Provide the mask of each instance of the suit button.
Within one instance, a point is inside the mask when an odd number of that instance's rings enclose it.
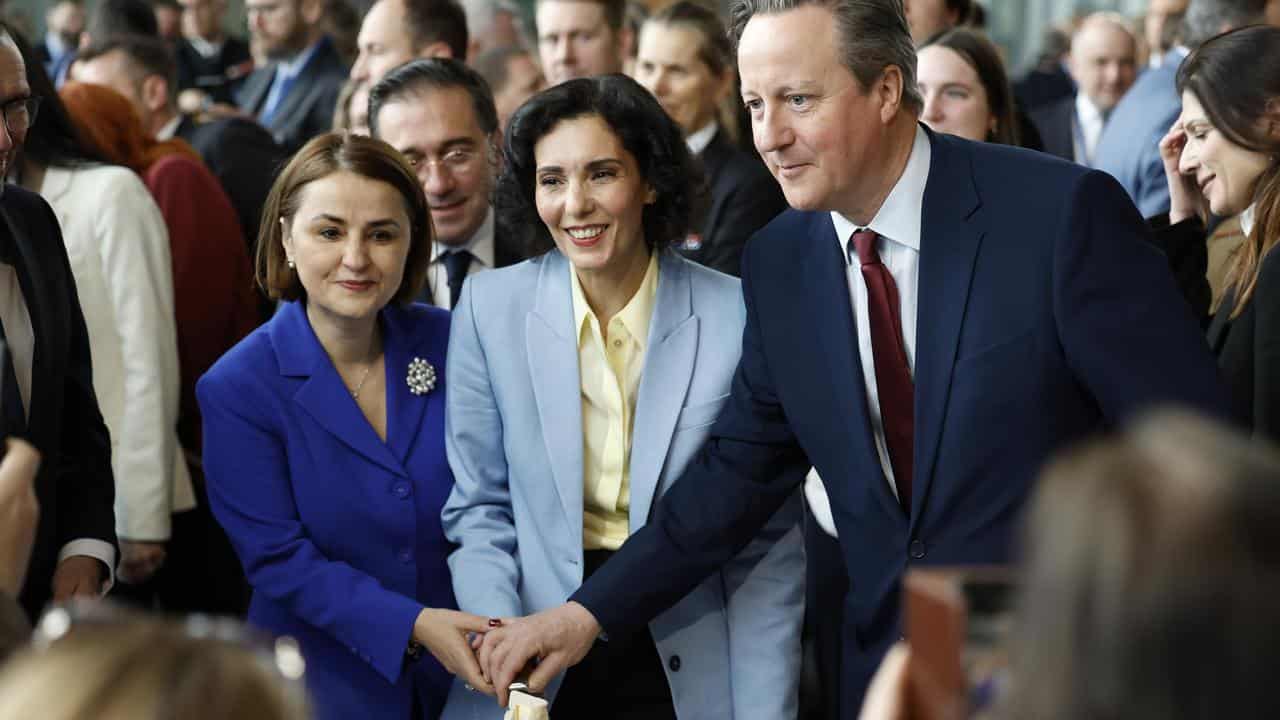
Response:
[[[405,483],[397,483],[393,489],[393,493],[401,499],[406,499],[410,494],[410,487]]]
[[[925,545],[919,538],[911,541],[909,548],[909,554],[911,558],[916,560],[923,559],[926,555],[926,550]]]
[[[672,672],[678,672],[680,669],[682,664],[681,659],[678,655],[672,655],[669,659],[668,666]]]
[[[412,553],[409,549],[403,549],[399,552],[398,557],[401,562],[406,564],[411,563],[413,558]]]

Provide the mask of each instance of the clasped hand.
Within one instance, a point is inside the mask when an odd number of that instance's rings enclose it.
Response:
[[[513,681],[522,680],[533,692],[542,692],[555,677],[584,658],[602,629],[594,616],[579,603],[572,602],[524,618],[503,618],[494,626],[486,618],[459,612],[434,609],[424,609],[415,625],[414,636],[451,672],[476,691],[496,696],[499,704],[506,708],[508,701],[508,690]]]

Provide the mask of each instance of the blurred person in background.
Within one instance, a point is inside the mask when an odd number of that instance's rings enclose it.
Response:
[[[444,363],[450,325],[447,311],[412,303],[426,275],[433,232],[426,200],[410,165],[387,143],[351,134],[330,133],[314,139],[293,157],[273,186],[259,244],[257,278],[282,305],[273,318],[230,351],[199,381],[198,393],[205,420],[204,460],[214,512],[235,545],[254,591],[248,620],[266,632],[296,636],[308,665],[309,684],[319,719],[392,718],[436,719],[455,672],[478,690],[493,692],[481,676],[467,636],[490,629],[487,619],[457,612],[446,558],[452,549],[441,528],[441,509],[454,483],[445,451]]]
[[[112,468],[116,483],[115,515],[121,553],[117,588],[145,582],[165,563],[174,514],[191,509],[195,503],[192,482],[177,436],[179,413],[179,372],[170,241],[162,215],[140,178],[130,169],[113,163],[72,121],[38,62],[26,65],[28,83],[42,98],[42,113],[28,133],[28,145],[22,157],[18,182],[44,197],[58,217],[92,348],[94,388],[110,435]],[[23,39],[16,40],[25,58],[31,57]]]
[[[393,69],[416,58],[441,57],[465,61],[468,47],[468,27],[463,8],[454,0],[376,0],[361,24],[358,38],[359,54],[350,71],[350,79],[371,87]]]
[[[1095,13],[1085,18],[1074,34],[1067,63],[1071,75],[1078,89],[1074,97],[1064,99],[1036,110],[1031,116],[1043,141],[1044,151],[1092,168],[1098,164],[1097,147],[1109,115],[1133,84],[1137,76],[1137,59],[1138,41],[1126,18],[1112,13]]]
[[[537,32],[537,45],[543,71],[550,85],[555,85],[570,79],[622,72],[627,51],[632,43],[632,33],[626,23],[626,0],[535,0],[535,16]]]
[[[368,110],[369,86],[365,83],[349,80],[344,85],[338,98],[333,121],[333,131],[348,131],[367,136],[370,132],[368,125]]]
[[[284,159],[284,152],[266,130],[253,121],[239,117],[203,119],[179,111],[175,103],[175,61],[173,52],[158,38],[123,34],[81,50],[72,72],[72,79],[111,87],[130,101],[149,136],[162,143],[179,137],[191,145],[217,179],[233,206],[243,234],[252,236],[259,226],[261,210],[271,183]],[[245,237],[249,258],[253,255],[252,239]]]
[[[1150,0],[1143,18],[1143,33],[1148,52],[1148,67],[1157,69],[1165,62],[1167,53],[1177,44],[1179,28],[1190,0]]]
[[[178,42],[182,37],[182,6],[175,0],[150,0],[156,20],[159,37],[170,44]]]
[[[478,56],[473,62],[473,66],[489,85],[492,91],[498,116],[500,129],[505,129],[509,119],[516,109],[530,97],[546,88],[547,83],[535,56],[532,52],[521,47],[507,47],[489,50]]]
[[[81,0],[58,0],[51,4],[45,16],[46,33],[43,40],[35,47],[36,57],[44,66],[46,72],[53,76],[59,67],[72,56],[79,45],[80,35],[84,30],[86,22],[85,10]]]
[[[129,589],[132,600],[177,611],[198,611],[243,615],[247,605],[247,588],[228,545],[209,516],[200,464],[202,422],[195,396],[195,381],[225,352],[257,325],[258,315],[248,258],[233,207],[191,146],[177,139],[160,142],[146,134],[129,100],[107,87],[70,81],[58,93],[78,127],[112,160],[138,173],[157,204],[168,231],[179,369],[178,437],[197,484],[196,509],[174,515],[174,536],[168,552],[171,559],[152,581]]]
[[[209,104],[233,105],[236,92],[254,67],[247,42],[242,38],[227,33],[225,27],[227,8],[227,0],[178,0],[182,8],[182,36],[174,46],[177,73],[176,90],[179,94],[178,104],[186,112],[195,113]]]
[[[466,24],[469,31],[469,41],[466,59],[468,63],[473,63],[481,56],[492,51],[522,47],[526,46],[521,8],[511,0],[460,0],[466,16]]]
[[[913,42],[919,47],[940,33],[966,23],[972,8],[973,0],[903,0],[904,7]]]
[[[270,63],[258,67],[245,81],[235,96],[239,107],[270,131],[276,142],[288,153],[292,153],[313,137],[330,130],[338,95],[347,76],[347,67],[334,43],[325,32],[325,3],[321,0],[247,0],[246,7],[251,35]]]
[[[920,119],[933,130],[973,140],[1012,145],[1020,145],[1020,129],[1016,118],[1013,94],[998,49],[983,33],[967,28],[957,28],[945,32],[918,49],[917,56],[918,84],[924,99],[924,109]]]
[[[1280,581],[1280,457],[1271,444],[1253,442],[1226,427],[1180,411],[1164,410],[1142,418],[1113,439],[1090,442],[1062,454],[1044,469],[1024,526],[1024,548],[1007,645],[1009,664],[1005,691],[976,717],[1049,720],[1174,720],[1261,719],[1280,716],[1280,701],[1270,685],[1280,656],[1280,614],[1273,600]],[[915,694],[907,697],[915,658],[902,642],[886,658],[870,688],[860,720],[895,720],[916,715]],[[953,698],[957,707],[966,707],[968,698]]]
[[[1115,177],[1127,191],[1144,216],[1150,218],[1170,211],[1169,185],[1159,144],[1182,111],[1182,102],[1176,87],[1176,73],[1181,62],[1193,49],[1214,36],[1238,27],[1267,22],[1280,25],[1280,0],[1190,0],[1181,32],[1181,43],[1168,52],[1161,66],[1142,74],[1110,115],[1096,148],[1097,167]]]
[[[75,606],[51,608],[38,625],[32,646],[16,654],[0,673],[0,720],[75,720],[90,717],[100,720],[131,720],[166,717],[187,720],[308,720],[312,717],[302,684],[306,664],[288,638],[273,641],[254,635],[233,620],[198,617],[164,620],[117,611],[93,610]]]
[[[736,73],[727,33],[715,13],[688,0],[682,0],[663,9],[644,23],[640,32],[638,55],[633,77],[657,97],[659,103],[680,128],[691,153],[701,161],[707,189],[695,204],[688,235],[672,245],[691,260],[736,277],[740,274],[741,252],[750,237],[787,207],[782,192],[759,158],[737,148],[722,127],[734,121],[720,117],[721,104],[735,88]]]
[[[1070,32],[1060,27],[1050,27],[1044,31],[1035,63],[1025,74],[1014,82],[1014,91],[1018,106],[1028,112],[1062,99],[1075,96],[1076,87],[1066,68],[1066,60],[1070,47]]]

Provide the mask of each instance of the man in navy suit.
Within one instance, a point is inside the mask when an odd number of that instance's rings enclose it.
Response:
[[[479,661],[499,691],[533,658],[541,658],[529,681],[535,689],[584,655],[593,642],[634,628],[671,604],[740,549],[815,466],[825,484],[849,577],[845,600],[840,717],[853,717],[875,666],[900,633],[900,577],[911,566],[1010,562],[1021,511],[1047,457],[1078,439],[1123,423],[1146,408],[1172,402],[1225,418],[1228,405],[1213,359],[1161,255],[1144,242],[1144,223],[1116,181],[1102,173],[1020,149],[932,134],[920,125],[914,54],[900,0],[736,0],[734,13],[743,99],[751,115],[755,144],[793,207],[755,235],[744,253],[742,280],[747,313],[742,353],[730,397],[704,448],[643,528],[561,607],[505,624],[485,637]]]

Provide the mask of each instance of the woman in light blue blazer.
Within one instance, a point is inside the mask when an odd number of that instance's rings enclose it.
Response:
[[[621,75],[569,81],[534,97],[515,114],[507,130],[505,173],[499,185],[500,202],[532,227],[536,258],[469,278],[455,311],[449,350],[446,442],[456,482],[442,514],[446,534],[458,547],[449,558],[459,608],[480,615],[514,618],[558,605],[632,533],[645,524],[655,503],[693,459],[726,400],[739,355],[744,312],[738,280],[682,259],[667,247],[686,232],[692,190],[690,156],[679,129],[646,90]],[[555,720],[584,718],[785,719],[796,716],[804,571],[798,504],[793,501],[735,560],[634,636],[599,641],[582,662],[544,688]],[[455,682],[443,718],[499,718],[502,712],[491,701]]]
[[[199,381],[196,389],[204,420],[204,465],[211,508],[238,553],[253,591],[248,622],[272,633],[294,636],[302,648],[317,719],[359,718],[435,720],[444,704],[454,671],[485,689],[466,634],[487,629],[486,619],[456,612],[446,561],[451,548],[440,528],[440,511],[453,483],[444,452],[445,387],[435,373],[443,370],[449,331],[448,312],[411,303],[425,279],[432,241],[427,203],[411,167],[385,142],[334,133],[313,139],[286,165],[267,200],[259,243],[258,280],[272,297],[284,301],[275,316],[224,355]]]

